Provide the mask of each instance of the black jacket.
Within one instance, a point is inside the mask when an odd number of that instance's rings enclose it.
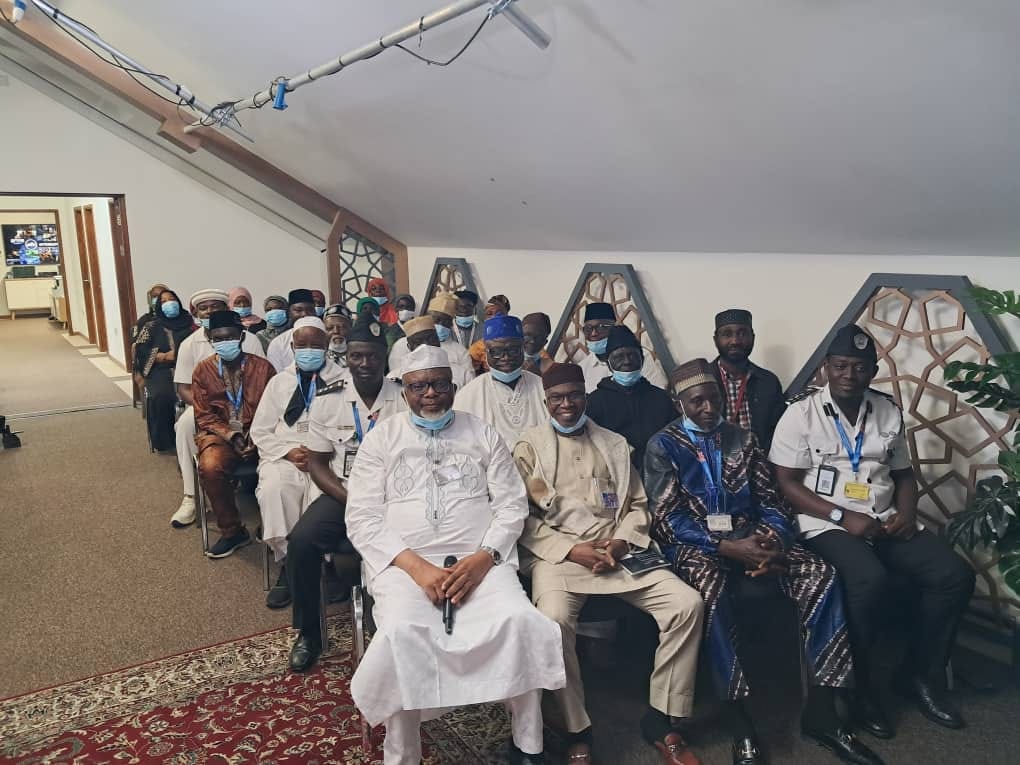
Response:
[[[586,413],[596,424],[624,436],[633,449],[631,456],[633,464],[641,474],[643,470],[645,448],[650,438],[679,416],[670,395],[644,378],[632,387],[621,386],[609,376],[600,381],[596,389],[589,394]]]
[[[751,421],[751,429],[755,434],[762,449],[768,454],[775,429],[786,407],[782,386],[777,376],[768,370],[749,362],[749,376],[745,398],[748,404]],[[728,400],[725,387],[719,372],[719,358],[712,362],[713,371],[723,393],[724,417],[729,421]]]

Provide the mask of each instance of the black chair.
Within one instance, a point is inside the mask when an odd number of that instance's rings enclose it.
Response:
[[[203,553],[208,552],[209,548],[209,534],[207,514],[207,499],[200,480],[198,465],[198,457],[196,456],[193,461],[194,477],[196,489],[196,510],[199,517],[202,537]],[[258,475],[257,462],[246,461],[238,464],[232,473],[231,478],[237,489],[249,494],[253,494],[258,481]]]

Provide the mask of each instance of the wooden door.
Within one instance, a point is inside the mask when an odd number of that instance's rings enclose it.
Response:
[[[75,207],[74,212],[76,236],[80,263],[80,270],[83,286],[84,305],[87,324],[87,337],[90,343],[96,343],[97,334],[96,330],[95,315],[89,266],[88,247],[86,237],[83,211],[83,207]]]
[[[126,208],[124,197],[115,197],[108,201],[113,239],[115,271],[117,282],[117,291],[124,348],[124,357],[130,369],[132,363],[132,346],[134,339],[131,333],[138,316],[134,294],[133,276],[127,227]]]
[[[93,303],[95,312],[97,337],[96,342],[97,348],[103,352],[108,352],[108,342],[106,329],[105,312],[97,244],[95,232],[94,211],[92,205],[85,205],[83,212],[84,224],[88,255],[88,261]]]

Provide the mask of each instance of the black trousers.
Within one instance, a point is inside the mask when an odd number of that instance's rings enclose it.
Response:
[[[893,588],[889,578],[892,573],[908,583],[912,610],[910,622],[910,640],[902,666],[902,670],[936,681],[942,678],[953,646],[959,621],[972,595],[975,583],[975,574],[971,566],[954,552],[943,539],[926,529],[909,540],[883,539],[871,542],[843,531],[827,531],[803,543],[836,567],[843,584],[858,688],[867,688],[869,684],[869,658],[882,622],[888,618],[888,609],[895,606],[889,597]]]
[[[146,413],[147,422],[152,448],[159,451],[173,449],[175,445],[175,433],[174,428],[177,396],[172,380],[173,366],[154,366],[145,382],[148,398]]]
[[[292,626],[300,631],[306,639],[319,643],[320,597],[320,575],[323,557],[327,553],[345,552],[351,549],[347,537],[343,505],[328,495],[323,495],[310,504],[288,536],[288,548],[286,562],[288,581],[292,597]]]

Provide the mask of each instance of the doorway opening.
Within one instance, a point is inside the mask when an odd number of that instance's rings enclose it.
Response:
[[[51,320],[62,322],[69,335],[78,336],[130,372],[134,325],[138,316],[135,301],[125,196],[116,194],[23,193],[0,193],[0,214],[6,270],[0,282],[0,316],[15,320],[25,314],[49,312]],[[19,228],[22,217],[25,224]]]

